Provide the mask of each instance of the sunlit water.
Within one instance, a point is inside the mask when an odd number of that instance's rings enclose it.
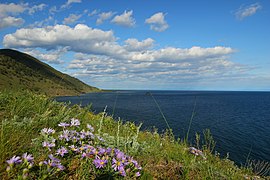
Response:
[[[250,159],[264,160],[270,162],[270,92],[221,92],[199,91],[115,91],[117,92],[96,93],[86,94],[81,96],[65,97],[56,97],[57,101],[66,102],[70,101],[73,104],[80,104],[84,106],[92,103],[92,110],[97,113],[103,111],[106,105],[108,114],[114,114],[114,118],[122,117],[120,119],[133,121],[137,124],[143,122],[143,129],[149,129],[154,126],[161,132],[167,127],[165,122],[153,98],[155,98],[165,116],[176,137],[182,138],[186,135],[190,121],[193,109],[195,107],[195,115],[191,123],[190,138],[190,142],[195,143],[194,136],[196,132],[201,133],[205,129],[210,129],[216,142],[216,146],[215,150],[220,153],[223,158],[229,151],[229,158],[235,161],[239,164],[244,164],[249,154]],[[196,100],[196,106],[194,105]]]

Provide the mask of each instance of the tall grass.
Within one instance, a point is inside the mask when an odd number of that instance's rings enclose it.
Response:
[[[243,179],[247,177],[251,178],[256,175],[252,171],[252,167],[237,167],[233,162],[228,159],[222,159],[217,155],[211,154],[214,146],[214,141],[209,131],[205,131],[203,135],[204,139],[197,138],[197,140],[203,142],[203,148],[206,159],[189,153],[187,144],[180,140],[176,140],[169,129],[162,134],[159,134],[156,129],[144,131],[140,131],[141,124],[137,125],[130,121],[125,123],[120,120],[116,121],[111,117],[106,115],[105,111],[96,115],[89,111],[89,108],[82,108],[77,105],[72,106],[62,103],[57,102],[45,96],[34,94],[30,92],[25,91],[21,92],[0,92],[0,134],[1,138],[0,143],[0,179],[8,178],[5,170],[7,166],[5,161],[16,154],[21,154],[26,151],[37,156],[41,153],[38,147],[38,138],[40,135],[40,130],[46,127],[51,127],[59,131],[58,123],[63,122],[67,122],[72,118],[76,118],[80,119],[82,125],[90,124],[97,130],[99,135],[104,139],[104,146],[118,148],[139,161],[143,168],[141,179]],[[85,164],[81,165],[79,159],[72,161],[73,166],[68,168],[67,172],[59,177],[61,179],[87,179],[94,176],[89,172],[90,165]]]

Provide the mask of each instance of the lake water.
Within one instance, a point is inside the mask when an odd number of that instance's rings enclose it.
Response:
[[[194,106],[195,108],[195,115],[191,123],[190,138],[190,142],[195,143],[194,136],[196,132],[201,133],[205,129],[210,129],[216,142],[216,146],[215,150],[220,153],[223,158],[229,151],[229,158],[235,161],[239,164],[245,164],[248,153],[251,159],[264,160],[270,162],[270,92],[223,92],[217,91],[215,92],[205,91],[116,91],[114,92],[96,93],[86,94],[79,96],[61,97],[57,97],[56,100],[62,102],[66,102],[70,101],[73,104],[80,104],[84,106],[92,103],[92,110],[97,113],[103,111],[106,105],[108,114],[114,114],[115,118],[121,117],[122,120],[130,120],[135,122],[136,124],[143,123],[143,129],[149,129],[154,126],[161,131],[167,128],[166,124],[158,108],[157,103],[161,109],[176,137],[184,138],[187,132]]]

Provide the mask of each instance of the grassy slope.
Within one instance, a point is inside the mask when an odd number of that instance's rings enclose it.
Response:
[[[60,122],[66,121],[73,117],[80,119],[82,124],[90,123],[97,129],[101,126],[101,133],[109,146],[117,147],[138,160],[143,167],[143,172],[142,179],[245,179],[244,176],[251,177],[255,175],[250,169],[243,168],[239,168],[231,161],[227,159],[221,159],[217,156],[210,154],[211,147],[207,147],[207,143],[202,147],[207,158],[207,161],[200,157],[196,157],[187,151],[187,144],[181,141],[175,140],[168,132],[161,135],[155,132],[144,131],[140,131],[137,138],[137,131],[139,128],[130,122],[124,124],[121,122],[116,122],[110,117],[105,116],[101,125],[102,114],[95,115],[90,112],[88,108],[81,108],[77,105],[70,107],[49,99],[45,96],[35,94],[27,92],[0,92],[0,123],[1,127],[0,132],[1,139],[0,146],[0,178],[5,177],[5,171],[6,165],[4,161],[15,154],[20,154],[27,151],[35,155],[39,154],[35,145],[31,143],[31,139],[36,138],[39,134],[40,130],[45,127],[50,127],[58,129],[57,124]],[[69,168],[69,173],[61,178],[66,179],[87,179],[85,174],[89,173],[89,169],[85,169],[78,167],[75,169]],[[136,146],[133,145],[136,140]],[[133,138],[132,143],[129,142]]]
[[[75,95],[87,92],[98,91],[98,89],[94,87],[89,86],[75,78],[68,75],[60,72],[54,69],[48,65],[27,54],[18,51],[7,49],[0,49],[0,89],[28,89],[42,93],[52,96],[59,95]]]

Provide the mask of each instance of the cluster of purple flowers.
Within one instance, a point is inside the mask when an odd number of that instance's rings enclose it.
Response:
[[[43,138],[42,146],[48,149],[50,153],[47,157],[49,158],[38,163],[40,167],[46,166],[47,171],[61,171],[65,169],[61,162],[59,158],[70,157],[75,156],[80,157],[83,159],[88,159],[98,171],[106,171],[110,169],[116,173],[116,175],[136,177],[140,176],[141,167],[139,166],[138,162],[131,157],[126,155],[118,149],[108,147],[106,148],[100,146],[96,147],[95,141],[105,141],[99,136],[94,134],[94,129],[91,125],[87,124],[87,130],[78,130],[81,122],[77,119],[72,118],[70,122],[62,122],[57,125],[63,128],[62,132],[56,133],[55,129],[49,128],[44,128],[40,131]],[[9,171],[13,167],[18,164],[27,164],[31,168],[34,163],[34,157],[30,154],[25,153],[21,157],[17,156],[13,156],[11,159],[7,160],[8,166],[7,170]],[[54,157],[58,155],[58,158]]]
[[[49,157],[49,159],[44,161],[40,163],[40,165],[44,164],[48,166],[48,168],[52,167],[56,167],[58,171],[59,170],[64,170],[65,168],[61,163],[59,159],[55,157],[51,154],[47,157]]]
[[[18,156],[14,156],[10,159],[6,161],[10,167],[11,167],[17,164],[26,163],[28,165],[33,164],[34,158],[31,154],[25,153],[21,156],[23,157]]]
[[[83,152],[81,152],[82,154],[82,158],[90,158],[94,159],[93,163],[97,169],[103,169],[108,165],[110,165],[112,169],[116,172],[118,172],[121,176],[125,176],[128,174],[126,173],[132,174],[132,172],[135,177],[139,177],[140,175],[141,166],[139,166],[138,162],[131,157],[126,155],[121,151],[119,149],[105,148],[100,147],[96,148],[92,146],[86,146],[82,148]]]

